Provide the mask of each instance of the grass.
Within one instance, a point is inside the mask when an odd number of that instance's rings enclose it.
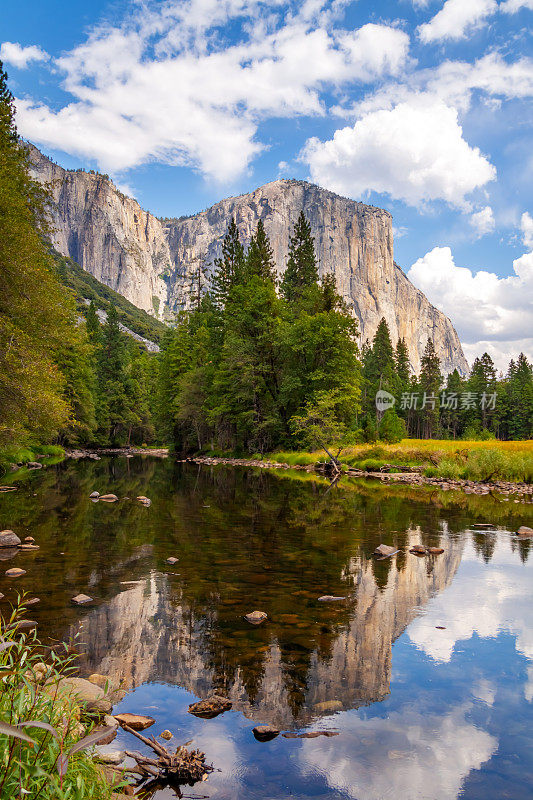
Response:
[[[11,445],[0,449],[0,472],[5,472],[10,469],[13,464],[25,464],[32,461],[41,461],[45,458],[45,463],[54,463],[63,458],[65,453],[63,448],[57,445],[29,445],[23,446]]]
[[[533,441],[499,441],[495,440],[477,441],[427,440],[405,439],[397,444],[382,443],[357,445],[344,449],[340,457],[343,465],[370,472],[377,471],[388,465],[394,465],[389,471],[394,472],[403,466],[420,467],[424,475],[448,480],[465,479],[478,481],[505,480],[516,482],[533,482]],[[307,466],[327,459],[322,451],[312,452],[276,452],[268,456],[268,460],[295,465]]]
[[[85,716],[73,698],[58,691],[57,682],[63,676],[73,672],[73,656],[59,655],[52,650],[44,662],[43,655],[47,651],[40,643],[35,632],[23,633],[17,627],[25,618],[24,602],[20,600],[8,615],[0,617],[0,798],[35,800],[109,800],[114,796],[112,788],[85,748],[91,745],[91,739],[80,742],[94,725],[94,719]]]

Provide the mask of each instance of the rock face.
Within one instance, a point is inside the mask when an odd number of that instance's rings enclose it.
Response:
[[[362,341],[372,338],[382,316],[388,321],[393,342],[402,336],[406,340],[413,369],[418,372],[422,353],[428,338],[432,337],[445,373],[456,367],[464,374],[467,365],[458,337],[449,319],[429,303],[426,297],[412,285],[393,258],[392,217],[387,211],[345,198],[303,181],[289,180],[274,181],[247,194],[223,200],[205,211],[186,218],[160,220],[140,208],[136,201],[121,194],[107,177],[92,173],[65,170],[30,146],[33,174],[39,180],[50,185],[52,196],[53,244],[62,255],[69,256],[99,280],[120,293],[137,306],[161,318],[187,306],[186,288],[200,263],[211,269],[214,260],[219,254],[229,219],[234,216],[243,240],[247,245],[261,218],[270,239],[279,273],[283,271],[286,262],[290,233],[302,208],[311,224],[321,275],[334,272],[338,289],[359,320]]]

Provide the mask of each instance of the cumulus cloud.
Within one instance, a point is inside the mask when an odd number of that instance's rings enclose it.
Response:
[[[461,564],[452,584],[426,606],[423,616],[418,617],[409,627],[408,634],[410,640],[436,661],[449,662],[457,642],[469,640],[476,633],[483,638],[493,638],[503,631],[508,631],[516,637],[516,650],[529,659],[533,659],[533,632],[530,625],[531,587],[529,575],[523,568],[516,552],[512,552],[510,539],[505,540],[503,534],[499,534],[488,569],[470,543],[465,549]],[[439,631],[439,637],[435,636],[435,625],[443,626],[445,630]]]
[[[47,61],[50,57],[46,52],[36,45],[26,46],[22,46],[18,43],[10,42],[6,41],[1,44],[0,49],[0,59],[4,62],[20,69],[24,69],[32,62]]]
[[[464,38],[468,32],[477,27],[496,11],[498,6],[496,0],[446,0],[441,10],[428,22],[419,26],[418,31],[421,41],[429,43],[445,39],[455,40]]]
[[[352,126],[337,130],[332,139],[324,142],[314,137],[307,141],[300,158],[309,165],[312,180],[339,193],[358,197],[371,190],[387,194],[413,205],[432,200],[441,199],[456,207],[468,207],[466,195],[495,178],[496,170],[477,147],[471,147],[464,139],[457,112],[436,98],[421,96],[399,104],[389,110],[383,109],[365,114]]]
[[[502,279],[494,273],[481,270],[476,273],[467,268],[456,266],[450,247],[435,247],[422,258],[418,259],[408,272],[409,279],[424,292],[430,301],[451,318],[463,343],[465,352],[470,360],[488,350],[499,369],[505,369],[510,358],[523,351],[533,360],[533,340],[526,335],[533,330],[533,252],[527,253],[513,262],[514,275]]]
[[[522,214],[520,226],[522,231],[523,243],[529,248],[533,249],[533,218],[527,211]]]
[[[493,232],[495,228],[495,219],[491,206],[487,206],[482,209],[472,214],[470,218],[470,223],[476,233],[477,237],[480,238],[489,233]]]
[[[500,10],[506,13],[515,13],[524,8],[531,10],[533,10],[533,0],[506,0],[500,4]]]
[[[256,136],[259,123],[268,118],[326,114],[322,94],[325,88],[376,80],[380,76],[397,74],[408,58],[409,36],[396,28],[371,23],[354,30],[341,30],[332,23],[335,3],[326,11],[324,2],[305,2],[297,12],[281,14],[280,3],[265,3],[258,0],[190,0],[178,3],[150,4],[131,21],[95,29],[84,43],[55,62],[64,75],[63,87],[74,99],[58,110],[26,98],[17,101],[17,125],[24,136],[39,143],[95,160],[106,171],[122,170],[150,161],[187,165],[221,181],[235,178],[263,148]],[[243,32],[239,39],[228,45],[227,28],[239,20]]]

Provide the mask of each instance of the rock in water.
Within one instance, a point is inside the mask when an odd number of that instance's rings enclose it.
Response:
[[[179,561],[180,560],[176,557],[170,557],[165,560],[170,564],[173,565]]]
[[[517,531],[517,535],[524,538],[529,538],[533,537],[533,529],[529,527],[525,526],[521,526]]]
[[[93,598],[84,594],[79,594],[72,598],[72,602],[78,605],[81,605],[93,602]]]
[[[88,496],[92,499],[99,498],[100,496],[99,492],[95,491],[94,491]]]
[[[319,603],[320,602],[328,602],[341,601],[346,600],[346,597],[342,596],[337,596],[325,595],[318,598]]]
[[[162,738],[166,740],[169,740],[173,738],[173,734],[167,729],[166,729],[160,734],[160,738]]]
[[[19,546],[20,551],[35,551],[40,549],[38,545],[33,544],[29,543],[24,543]]]
[[[313,707],[316,712],[321,713],[326,713],[339,711],[343,710],[343,705],[341,701],[337,700],[330,700],[316,703]]]
[[[444,549],[439,547],[429,547],[428,546],[427,551],[430,555],[438,555],[444,553]]]
[[[154,718],[147,716],[124,712],[113,715],[116,721],[122,726],[126,725],[137,731],[142,731],[152,726],[155,722]]]
[[[374,551],[374,555],[379,556],[385,557],[390,556],[399,551],[395,548],[381,543]]]
[[[427,551],[426,552],[426,547],[422,545],[413,545],[409,552],[414,554],[421,555],[425,555]]]
[[[124,760],[125,756],[125,751],[98,751],[97,756],[97,761],[104,764],[119,766]]]
[[[214,694],[209,697],[196,703],[189,705],[188,711],[192,714],[207,718],[212,718],[232,708],[232,702],[226,698],[215,694]]]
[[[116,495],[112,494],[108,494],[104,495],[100,495],[99,499],[100,501],[109,502],[114,502],[118,501],[118,497]]]
[[[21,541],[19,537],[11,530],[4,530],[0,532],[0,547],[2,548],[17,547],[21,545]]]
[[[250,623],[255,625],[259,625],[268,618],[268,615],[264,612],[256,610],[245,615],[245,619]]]
[[[27,462],[26,467],[29,469],[40,469],[44,466],[39,462]]]
[[[34,537],[30,536],[28,536],[24,538],[24,542],[30,544],[34,544],[35,542],[35,541]]]
[[[26,570],[19,568],[10,568],[12,569],[8,569],[5,573],[6,577],[8,577],[15,578],[20,577],[26,574]]]
[[[269,741],[275,738],[279,735],[280,731],[274,727],[269,725],[261,725],[253,728],[253,733],[256,739],[263,742]]]

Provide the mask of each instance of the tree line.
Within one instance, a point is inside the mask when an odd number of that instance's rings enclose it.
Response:
[[[419,376],[413,375],[405,342],[400,340],[393,346],[387,324],[382,320],[373,339],[358,350],[358,324],[337,292],[333,275],[319,276],[311,229],[302,211],[291,233],[288,258],[282,278],[278,279],[271,246],[261,220],[247,248],[241,241],[235,221],[230,219],[220,255],[208,280],[201,265],[191,277],[186,308],[163,335],[161,352],[155,356],[120,330],[117,309],[110,303],[106,320],[100,320],[93,301],[79,314],[72,289],[61,283],[61,271],[47,241],[46,212],[48,198],[42,187],[30,178],[27,152],[15,129],[13,101],[0,63],[0,450],[17,444],[116,445],[164,443],[186,452],[201,450],[264,453],[281,447],[299,449],[382,438],[392,442],[404,437],[470,437],[529,438],[533,433],[533,369],[523,354],[510,364],[507,374],[499,377],[488,354],[476,359],[469,377],[462,377],[455,371],[444,380],[432,340],[427,341]],[[375,406],[377,392],[392,394],[395,403],[385,411]]]

